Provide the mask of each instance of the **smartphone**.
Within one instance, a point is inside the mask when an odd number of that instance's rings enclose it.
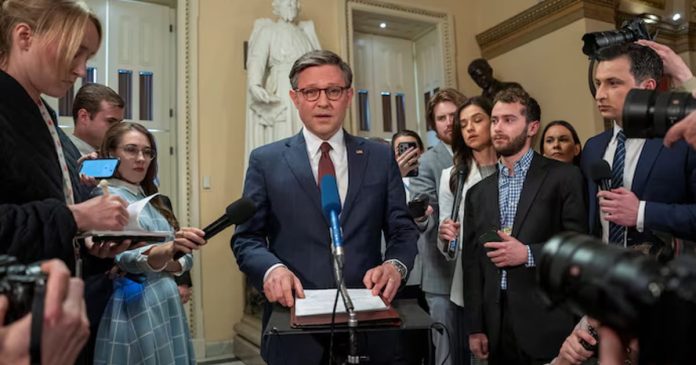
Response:
[[[502,242],[502,240],[498,234],[496,230],[493,229],[484,233],[479,237],[479,241],[481,245],[482,245],[488,242]],[[489,248],[485,248],[489,251],[491,251],[494,249]]]
[[[116,172],[121,160],[117,158],[104,158],[102,159],[87,159],[83,161],[81,166],[80,173],[97,179],[105,179],[113,177]]]
[[[416,142],[402,142],[398,144],[397,149],[398,155],[401,155],[411,148],[415,148],[417,149],[418,147]],[[416,168],[412,170],[405,176],[408,177],[413,177],[418,176],[418,168]]]
[[[425,215],[429,201],[428,195],[422,195],[408,202],[408,209],[410,214],[412,218],[419,218]]]

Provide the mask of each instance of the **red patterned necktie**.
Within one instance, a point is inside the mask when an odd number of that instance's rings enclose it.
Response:
[[[318,185],[321,186],[321,181],[324,175],[330,175],[335,177],[335,169],[332,161],[330,157],[329,152],[332,148],[328,142],[323,142],[320,147],[321,152],[321,156],[319,161],[318,172]]]

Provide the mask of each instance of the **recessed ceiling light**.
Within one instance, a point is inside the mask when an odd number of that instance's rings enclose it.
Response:
[[[676,13],[672,16],[672,20],[676,22],[677,21],[681,19],[681,15],[680,13]]]
[[[385,22],[383,22],[379,24],[380,28],[384,29],[385,27],[386,29],[387,25]]]

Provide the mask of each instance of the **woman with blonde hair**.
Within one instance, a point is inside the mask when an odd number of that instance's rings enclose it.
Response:
[[[43,100],[42,95],[60,97],[65,95],[77,79],[85,76],[87,60],[97,52],[101,39],[101,24],[84,3],[72,0],[0,0],[0,241],[0,253],[14,255],[23,263],[53,258],[60,258],[79,276],[83,249],[74,238],[81,231],[122,229],[129,219],[125,202],[119,197],[100,197],[83,202],[75,201],[73,185],[75,181],[68,170],[59,137],[61,133],[54,114]],[[88,337],[87,318],[82,318],[83,324],[61,334],[60,338],[54,338],[62,363],[72,363]],[[96,257],[112,257],[127,245],[94,244],[85,250]],[[57,326],[55,319],[48,318],[44,323],[44,333],[50,328]],[[45,364],[50,353],[44,352]]]

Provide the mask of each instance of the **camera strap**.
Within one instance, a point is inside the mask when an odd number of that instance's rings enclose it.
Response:
[[[30,356],[30,363],[40,365],[41,363],[41,344],[44,312],[45,294],[46,289],[44,280],[42,280],[37,282],[34,289],[34,293],[32,305],[32,311],[31,328],[29,352]]]

